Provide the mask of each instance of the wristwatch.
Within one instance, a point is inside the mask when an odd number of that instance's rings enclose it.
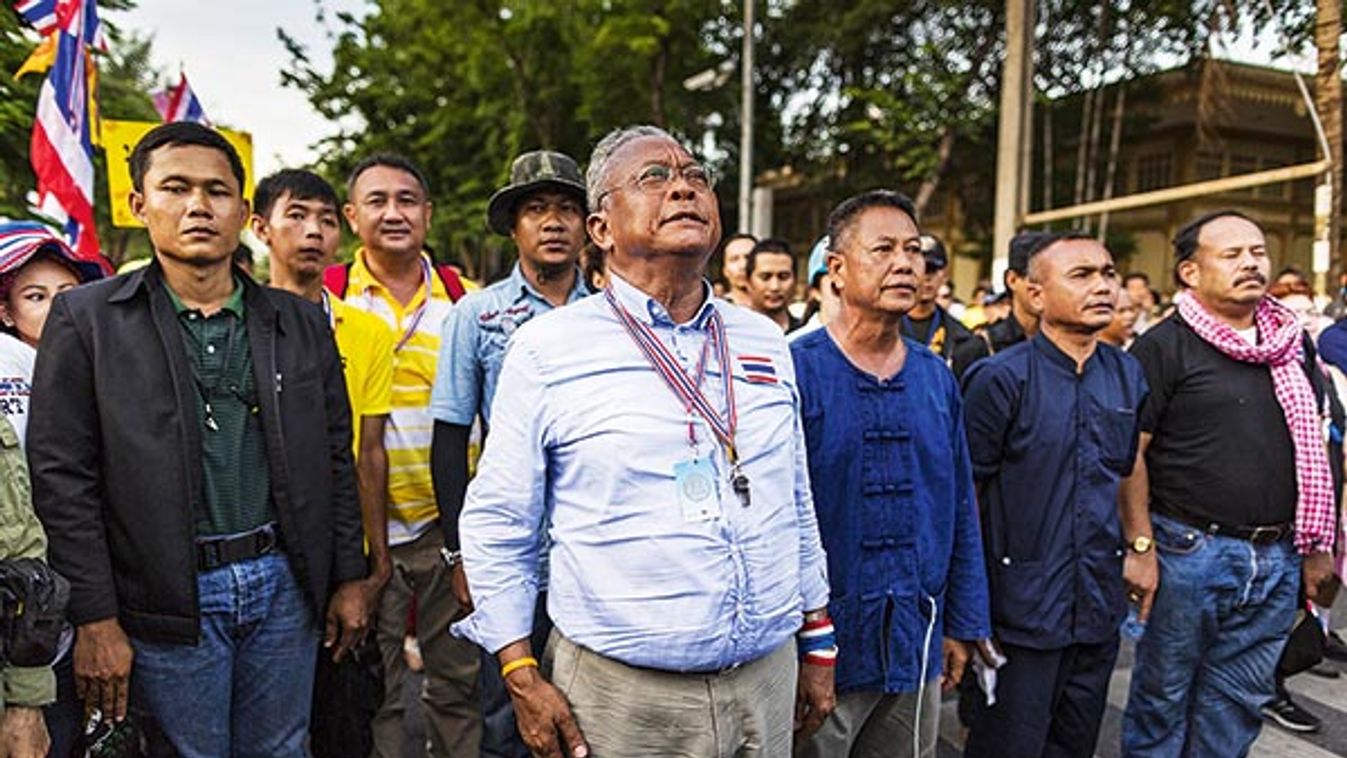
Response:
[[[1152,550],[1154,544],[1153,537],[1146,535],[1141,535],[1136,537],[1130,542],[1128,546],[1131,551],[1138,554],[1144,554]]]
[[[443,559],[449,568],[453,568],[462,562],[462,554],[460,550],[452,550],[447,547],[442,547],[440,551]]]

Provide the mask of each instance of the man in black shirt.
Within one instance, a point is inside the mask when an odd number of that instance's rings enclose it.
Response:
[[[1178,312],[1142,335],[1131,349],[1144,368],[1151,392],[1139,418],[1141,454],[1121,496],[1124,536],[1135,555],[1124,575],[1134,596],[1141,599],[1137,617],[1150,623],[1138,646],[1122,739],[1124,756],[1245,755],[1261,728],[1259,708],[1273,698],[1273,671],[1294,619],[1304,555],[1304,593],[1313,600],[1330,574],[1334,535],[1331,481],[1313,389],[1303,366],[1303,335],[1294,314],[1265,296],[1270,265],[1261,229],[1241,213],[1227,211],[1195,219],[1175,236],[1176,276],[1188,290],[1178,298]],[[1145,601],[1154,589],[1153,608]]]
[[[958,379],[974,361],[990,354],[986,343],[936,303],[940,288],[949,280],[948,260],[945,248],[938,238],[925,234],[920,237],[926,268],[918,290],[917,303],[902,319],[902,334],[925,345],[947,362]]]
[[[1030,302],[1029,295],[1028,262],[1031,256],[1057,239],[1055,235],[1046,232],[1026,231],[1015,235],[1010,242],[1008,268],[1004,277],[1004,286],[1011,294],[1011,315],[985,327],[982,333],[992,355],[1037,334],[1039,315]]]

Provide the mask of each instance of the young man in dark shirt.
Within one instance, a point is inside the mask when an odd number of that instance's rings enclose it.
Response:
[[[917,293],[917,302],[903,318],[901,324],[903,336],[913,339],[925,345],[945,361],[958,379],[972,363],[989,354],[988,344],[937,304],[937,297],[942,286],[949,280],[948,259],[945,247],[938,238],[924,233],[920,239],[926,268]]]
[[[1335,526],[1332,482],[1315,392],[1304,369],[1304,334],[1294,313],[1265,296],[1270,264],[1262,230],[1243,213],[1224,211],[1191,221],[1175,238],[1176,275],[1187,291],[1177,298],[1177,313],[1144,333],[1131,349],[1145,370],[1151,393],[1140,415],[1142,453],[1121,497],[1125,537],[1135,545],[1153,539],[1156,549],[1142,553],[1131,581],[1136,586],[1159,586],[1151,610],[1142,605],[1140,617],[1151,617],[1138,647],[1122,738],[1124,756],[1244,755],[1262,726],[1258,709],[1273,698],[1274,669],[1290,630],[1302,581],[1305,595],[1314,601],[1331,573]]]
[[[796,280],[794,256],[785,240],[770,238],[757,242],[748,255],[745,268],[751,309],[771,319],[787,334],[799,328],[803,323],[790,312],[789,308],[794,297]]]
[[[67,617],[77,627],[72,658],[77,691],[89,706],[121,721],[130,701],[158,720],[175,754],[190,758],[228,755],[305,756],[315,664],[324,632],[344,651],[365,636],[370,616],[363,583],[367,572],[353,471],[350,414],[338,353],[322,310],[289,293],[261,287],[237,270],[231,259],[248,214],[242,165],[233,147],[212,128],[177,121],[151,129],[130,154],[132,213],[148,227],[155,262],[136,272],[64,292],[53,303],[35,370],[32,415],[44,421],[29,430],[34,506],[50,537],[49,561],[72,585]]]
[[[1055,239],[1054,235],[1044,232],[1029,231],[1016,234],[1010,242],[1008,268],[1004,277],[1004,285],[1011,295],[1011,315],[985,327],[982,333],[992,355],[1035,335],[1038,328],[1039,315],[1033,308],[1028,297],[1028,261],[1031,256]]]

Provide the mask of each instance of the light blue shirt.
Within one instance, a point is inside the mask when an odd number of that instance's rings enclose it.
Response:
[[[485,423],[490,423],[490,407],[508,342],[517,328],[535,316],[553,309],[553,305],[529,283],[516,262],[510,276],[483,289],[468,294],[451,309],[442,326],[442,340],[431,400],[431,414],[435,420],[469,427],[480,412]],[[567,303],[575,302],[588,294],[582,275],[577,269],[574,284],[567,298]]]
[[[614,275],[609,278],[619,301],[658,336],[690,374],[700,356],[710,314],[718,309],[725,323],[738,416],[737,446],[751,486],[751,504],[746,508],[729,488],[726,456],[703,420],[694,420],[696,446],[689,441],[689,415],[625,331],[604,297],[593,297],[536,318],[516,333],[504,361],[494,405],[492,430],[460,520],[464,560],[477,610],[452,630],[493,652],[530,634],[539,578],[539,549],[545,524],[552,542],[548,611],[558,630],[578,645],[630,665],[677,671],[719,669],[759,658],[790,639],[802,624],[802,611],[826,606],[829,597],[826,564],[811,499],[791,355],[779,328],[767,318],[710,298],[691,321],[676,326],[662,305]],[[719,518],[685,518],[675,487],[675,465],[708,455],[716,467],[720,493]],[[724,412],[721,368],[712,356],[701,391]]]

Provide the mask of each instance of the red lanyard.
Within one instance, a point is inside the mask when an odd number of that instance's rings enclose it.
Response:
[[[402,336],[395,345],[394,352],[399,352],[415,334],[430,305],[433,295],[433,289],[431,268],[424,255],[421,259],[424,279],[424,299],[410,318],[410,322]],[[374,313],[373,299],[366,291],[366,298],[370,310]]]

